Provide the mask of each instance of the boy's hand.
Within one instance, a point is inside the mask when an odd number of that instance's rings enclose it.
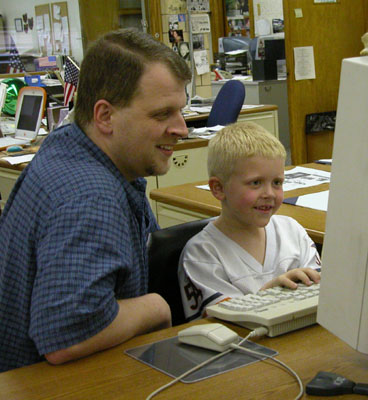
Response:
[[[289,271],[273,279],[264,285],[260,290],[262,290],[277,286],[281,286],[286,287],[292,289],[296,289],[299,285],[295,282],[299,282],[309,286],[315,283],[319,283],[320,279],[320,273],[312,268],[296,268]]]

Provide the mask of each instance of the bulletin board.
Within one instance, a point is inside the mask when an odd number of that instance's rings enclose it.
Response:
[[[54,55],[72,55],[71,48],[69,20],[67,2],[58,2],[35,6],[36,26],[38,38],[39,48],[43,56]]]
[[[54,52],[52,31],[52,27],[51,20],[49,4],[35,6],[36,27],[38,39],[39,49],[43,56],[52,55]]]
[[[71,50],[70,33],[69,24],[68,7],[66,1],[62,2],[52,3],[50,5],[52,18],[53,36],[54,54],[68,55],[72,55]]]

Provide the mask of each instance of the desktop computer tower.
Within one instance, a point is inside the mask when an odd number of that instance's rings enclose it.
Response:
[[[254,81],[263,80],[276,80],[278,76],[277,69],[277,60],[253,60],[252,63],[252,73],[253,79]]]

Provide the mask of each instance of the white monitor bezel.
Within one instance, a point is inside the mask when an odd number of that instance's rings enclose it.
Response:
[[[46,102],[47,95],[45,90],[41,87],[37,87],[25,86],[20,91],[18,95],[16,112],[15,117],[15,133],[14,138],[25,139],[32,141],[36,138],[41,125],[42,120],[44,113]],[[36,127],[34,130],[19,129],[18,124],[21,113],[23,102],[26,96],[38,96],[42,97],[41,105],[38,111]]]

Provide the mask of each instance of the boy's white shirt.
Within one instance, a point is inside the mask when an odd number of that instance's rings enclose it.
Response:
[[[292,269],[300,267],[320,268],[320,259],[315,245],[303,227],[291,217],[273,215],[265,228],[266,232],[266,249],[264,265],[262,265],[244,249],[214,226],[213,220],[199,233],[188,242],[181,255],[178,274],[185,314],[187,318],[195,319],[204,315],[205,307],[218,302],[228,297],[237,297],[250,293],[256,293],[261,287],[272,279]]]

